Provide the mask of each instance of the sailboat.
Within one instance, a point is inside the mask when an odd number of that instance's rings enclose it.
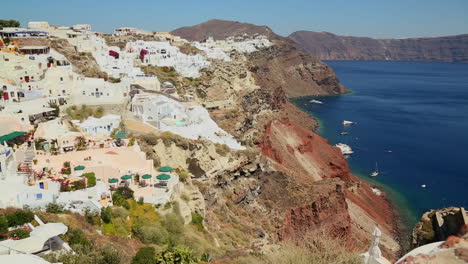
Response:
[[[376,163],[376,167],[375,171],[374,171],[371,173],[370,174],[371,177],[375,177],[379,175],[378,166],[377,161]]]

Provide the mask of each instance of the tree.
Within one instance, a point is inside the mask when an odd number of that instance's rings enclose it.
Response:
[[[156,253],[154,248],[152,247],[142,247],[144,248],[140,248],[140,249],[133,258],[131,264],[154,264],[155,262]]]
[[[27,210],[19,210],[12,213],[6,215],[7,220],[10,227],[18,226],[27,223],[31,222],[34,218],[34,214],[31,211]]]
[[[100,251],[101,255],[101,259],[98,262],[98,264],[118,264],[122,262],[122,253],[114,247],[110,245],[105,245]]]
[[[76,145],[76,149],[79,150],[86,150],[87,144],[86,139],[82,136],[80,136],[75,139],[76,143],[77,141]]]
[[[20,22],[16,20],[0,20],[0,30],[4,28],[5,27],[18,27],[20,26]]]
[[[110,223],[112,219],[112,211],[110,207],[102,207],[101,210],[101,218],[104,223]]]
[[[128,202],[120,193],[116,192],[112,195],[113,204],[116,206],[121,206],[127,209],[130,209],[130,206]]]
[[[81,229],[70,229],[66,235],[68,242],[70,245],[71,246],[76,246],[78,245],[84,248],[88,248],[91,246],[91,242],[87,239],[84,233]]]
[[[1,214],[0,217],[0,234],[6,233],[8,230],[9,225],[7,219],[5,215]]]
[[[125,187],[119,187],[116,189],[116,193],[118,193],[123,196],[124,199],[129,199],[134,197],[134,191],[128,187],[124,186]]]
[[[10,237],[15,238],[22,239],[26,238],[30,236],[29,232],[23,229],[17,229],[11,232],[10,233]]]

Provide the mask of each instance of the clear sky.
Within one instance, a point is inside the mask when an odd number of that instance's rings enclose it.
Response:
[[[113,28],[121,26],[132,26],[154,31],[169,31],[182,26],[197,24],[213,18],[232,20],[270,26],[277,34],[286,35],[298,30],[325,31],[341,35],[365,36],[383,38],[390,38],[450,35],[468,33],[468,0],[313,0],[172,0],[64,0],[1,0],[0,19],[17,19],[24,25],[29,21],[46,21],[54,25],[71,25],[79,23],[91,24],[94,30],[109,33]]]

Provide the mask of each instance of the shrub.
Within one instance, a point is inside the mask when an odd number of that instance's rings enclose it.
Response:
[[[123,255],[122,254],[120,251],[111,245],[106,245],[100,250],[101,256],[101,260],[97,263],[100,264],[118,264],[122,262]]]
[[[188,182],[187,181],[190,176],[188,172],[184,169],[180,169],[178,167],[175,171],[179,176],[180,181],[184,182]]]
[[[9,214],[6,214],[6,218],[8,222],[9,227],[12,227],[22,225],[30,222],[34,219],[34,215],[31,211],[27,210],[19,210]]]
[[[135,142],[135,138],[131,138],[129,141],[128,146],[134,146]]]
[[[144,248],[140,248],[140,249],[133,258],[131,264],[153,264],[155,263],[155,259],[156,253],[154,248],[152,247],[142,247]]]
[[[56,203],[51,203],[47,204],[46,208],[46,212],[51,213],[62,213],[64,209],[65,208],[61,205]]]
[[[15,238],[22,239],[26,238],[30,236],[28,231],[27,231],[23,229],[17,229],[11,232],[10,233],[10,237]]]
[[[67,232],[66,237],[70,246],[76,246],[78,245],[84,248],[88,248],[91,246],[91,242],[87,239],[84,233],[81,229],[71,229]]]
[[[88,178],[87,179],[87,187],[92,187],[96,186],[96,180],[95,173],[91,172],[92,173],[86,173],[81,176]]]
[[[9,224],[8,226],[8,221],[5,215],[3,214],[1,214],[0,217],[0,234],[6,233],[8,230]]]
[[[199,259],[194,255],[193,250],[186,248],[175,247],[159,253],[156,257],[156,263],[175,264],[183,263],[186,264],[191,264],[198,263]]]
[[[119,187],[116,189],[116,193],[120,194],[125,199],[129,199],[134,197],[134,191],[128,187]]]
[[[200,231],[204,230],[203,221],[203,216],[198,213],[192,213],[192,217],[191,224],[192,224],[197,227],[198,230]]]
[[[116,206],[121,206],[127,209],[130,209],[130,206],[128,202],[124,197],[123,195],[117,192],[115,192],[112,196],[113,204]]]
[[[126,219],[129,215],[129,211],[128,213],[127,209],[119,207],[116,207],[111,209],[111,215],[113,218],[117,218]]]

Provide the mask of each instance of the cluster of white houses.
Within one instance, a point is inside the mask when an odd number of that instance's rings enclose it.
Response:
[[[52,26],[45,22],[30,22],[27,28],[3,28],[0,34],[0,58],[0,207],[43,207],[50,203],[61,203],[71,210],[80,211],[85,208],[97,210],[112,203],[110,196],[110,189],[120,186],[128,186],[135,190],[135,195],[150,203],[167,203],[178,189],[178,175],[169,170],[158,172],[140,149],[137,142],[130,144],[124,134],[120,139],[111,138],[111,134],[119,129],[122,119],[120,115],[107,114],[100,118],[90,117],[82,121],[65,119],[62,115],[57,117],[56,111],[74,105],[130,104],[130,108],[137,119],[162,131],[168,131],[190,139],[204,138],[216,143],[225,144],[234,149],[244,149],[237,140],[216,125],[205,108],[179,99],[174,84],[165,82],[162,86],[156,76],[145,76],[140,67],[146,65],[172,67],[184,77],[199,77],[201,69],[208,67],[211,59],[229,60],[231,51],[250,52],[272,44],[262,36],[248,39],[231,39],[223,41],[208,40],[202,43],[192,43],[205,54],[188,55],[182,52],[179,46],[188,42],[165,32],[148,32],[128,27],[115,29],[116,37],[153,34],[160,41],[145,41],[139,40],[128,42],[124,48],[108,46],[101,34],[93,32],[90,25],[80,24],[69,27]],[[73,67],[64,55],[49,47],[49,38],[67,40],[79,52],[88,52],[92,54],[100,68],[118,81],[109,82],[99,78],[88,78],[73,71]],[[97,179],[96,185],[79,190],[64,190],[64,185],[72,185],[77,181],[83,181],[83,173],[92,173]],[[132,94],[135,86],[143,89]]]

